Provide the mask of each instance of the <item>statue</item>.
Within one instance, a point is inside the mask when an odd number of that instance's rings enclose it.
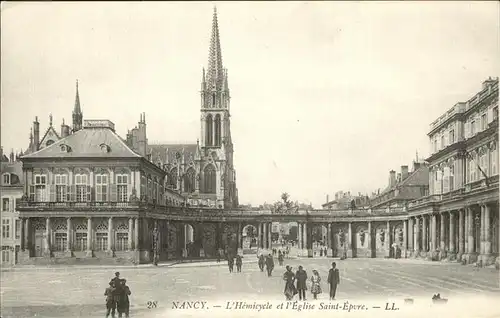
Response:
[[[382,228],[380,231],[380,241],[382,246],[384,246],[385,238],[385,232]]]
[[[362,231],[361,229],[359,236],[360,234],[360,238],[361,246],[363,247],[364,245],[366,234],[363,229]]]

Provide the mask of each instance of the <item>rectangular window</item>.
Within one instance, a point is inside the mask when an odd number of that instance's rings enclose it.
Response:
[[[128,233],[117,233],[116,236],[116,246],[115,246],[117,251],[123,251],[127,250],[128,246]]]
[[[128,202],[128,175],[117,175],[116,179],[117,183],[117,190],[118,198],[117,196],[118,202]]]
[[[15,237],[16,239],[20,239],[21,235],[21,220],[15,220]]]
[[[101,251],[103,251],[107,250],[108,240],[108,234],[106,233],[96,233],[96,250]]]
[[[86,251],[87,249],[87,233],[76,233],[75,242],[75,250],[78,251]]]
[[[55,246],[54,244],[55,251],[57,251],[61,252],[66,250],[67,248],[67,233],[55,233]]]
[[[497,174],[498,156],[498,150],[497,148],[493,150],[492,149],[490,153],[491,159],[491,174],[492,176]]]
[[[443,134],[441,137],[441,149],[445,148],[446,146],[445,136]]]
[[[10,251],[8,249],[4,249],[4,247],[2,247],[2,263],[10,263]],[[7,246],[6,248],[8,248]]]
[[[450,130],[449,135],[449,143],[452,144],[455,142],[454,130]]]
[[[2,219],[2,237],[5,238],[10,238],[10,220],[8,219]]]
[[[493,120],[499,119],[498,118],[498,107],[494,107],[493,110]]]
[[[8,185],[10,185],[10,175],[9,173],[5,173],[3,176],[3,184]]]
[[[476,123],[477,122],[473,121],[471,123],[471,131],[470,129],[471,133],[471,137],[475,135],[475,129]]]
[[[96,201],[99,202],[104,202],[108,201],[108,176],[106,175],[97,175],[96,178]]]
[[[67,175],[55,175],[56,195],[56,202],[65,202],[67,199]]]
[[[40,202],[47,202],[49,198],[48,196],[47,189],[47,176],[45,175],[35,175],[35,181],[34,185],[35,189],[35,201]]]
[[[75,176],[76,194],[76,201],[79,202],[86,202],[87,200],[87,183],[88,185],[87,179],[87,175],[77,175]]]
[[[487,127],[487,115],[485,114],[484,113],[481,117],[481,130],[485,130]]]
[[[2,198],[2,211],[9,211],[10,209],[10,199],[8,198]]]
[[[435,139],[433,143],[434,151],[435,152],[437,152],[438,149],[437,144],[437,139]]]

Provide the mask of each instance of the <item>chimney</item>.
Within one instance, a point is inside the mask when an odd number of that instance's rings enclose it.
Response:
[[[147,155],[147,145],[146,128],[145,113],[140,114],[140,119],[138,127],[138,133],[137,140],[138,148],[138,152],[141,156],[146,157]]]
[[[69,136],[70,132],[70,128],[69,126],[65,124],[64,119],[63,119],[61,127],[61,138],[65,138],[65,137]]]
[[[40,125],[37,117],[35,117],[35,121],[33,123],[33,134],[34,138],[33,143],[33,152],[38,151],[39,147],[40,137]]]
[[[392,187],[396,184],[396,172],[393,170],[390,171],[389,183],[389,187],[393,188]]]
[[[16,160],[15,159],[14,151],[15,150],[11,149],[11,152],[9,156],[9,162],[12,163]]]
[[[401,180],[401,173],[397,173],[397,177],[396,181],[397,179],[396,183],[397,183],[401,182],[402,178]]]
[[[413,171],[417,171],[420,167],[422,165],[418,162],[413,162]]]
[[[401,165],[401,180],[405,180],[408,176],[409,174],[408,167],[407,165],[403,165],[402,167]]]
[[[0,147],[0,162],[3,158],[3,147]]]
[[[330,202],[329,201],[329,196],[327,193],[326,198],[326,203]]]

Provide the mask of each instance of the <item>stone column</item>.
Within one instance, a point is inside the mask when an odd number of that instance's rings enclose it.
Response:
[[[471,262],[471,258],[474,259],[473,253],[474,255],[474,224],[473,213],[472,208],[468,207],[466,208],[467,214],[467,221],[468,225],[467,232],[468,239],[467,243],[467,252],[469,255],[469,262]]]
[[[307,253],[308,247],[308,238],[309,240],[308,233],[308,228],[307,223],[304,223],[303,226],[303,250],[305,250],[305,255],[308,255],[308,251]]]
[[[297,225],[298,223],[298,238],[297,247],[300,251],[302,248],[302,223],[298,222]]]
[[[238,228],[237,239],[238,243],[237,250],[237,254],[243,256],[243,246],[242,229],[243,231],[241,223],[238,223]]]
[[[428,229],[427,231],[428,226],[428,222],[427,215],[422,215],[422,251],[425,253],[427,253],[429,249],[428,238]]]
[[[270,222],[268,223],[267,224],[267,237],[268,247],[266,247],[270,250],[272,250],[272,223]]]
[[[461,209],[459,211],[459,222],[458,229],[459,243],[457,259],[460,260],[461,260],[462,256],[464,253],[464,245],[465,241],[464,234],[464,211],[465,210]]]
[[[24,224],[24,242],[25,246],[24,247],[25,251],[31,252],[30,231],[31,233],[30,219],[28,218],[26,218]]]
[[[110,217],[108,219],[108,253],[112,254],[111,255],[112,257],[113,251],[113,219],[114,218]]]
[[[408,257],[407,256],[408,244],[408,229],[407,231],[408,224],[407,220],[404,220],[403,223],[403,249],[401,257],[404,258]]]
[[[46,219],[46,220],[45,242],[44,251],[44,256],[46,257],[50,257],[51,255],[51,237],[50,237],[52,232],[51,229],[51,224],[50,219],[48,216]]]
[[[72,257],[72,221],[71,217],[68,217],[67,220],[67,241],[66,254],[70,254],[66,256]]]
[[[263,224],[263,249],[266,250],[268,249],[268,223],[266,222],[264,223]]]
[[[407,257],[409,257],[412,253],[414,249],[414,219],[410,217],[408,220],[408,225],[407,230],[408,236],[407,243],[408,241],[408,246],[407,251],[408,249]]]
[[[490,257],[492,252],[491,245],[492,245],[491,238],[491,225],[490,206],[486,204],[484,206],[484,215],[485,213],[484,220],[485,229],[484,232],[485,237],[484,244],[484,253],[488,258]]]
[[[328,257],[332,257],[333,255],[333,249],[332,232],[332,227],[331,223],[328,223],[327,226],[327,255]]]
[[[442,213],[440,215],[440,259],[442,259],[446,257],[446,242],[445,238],[446,232],[445,234],[446,228],[445,215],[446,214]]]
[[[372,244],[372,234],[373,236],[372,229],[372,223],[370,220],[368,223],[367,244],[368,248],[368,257],[372,258],[373,257]]]
[[[87,247],[86,256],[88,257],[92,257],[93,238],[92,233],[92,219],[93,218],[89,217],[87,219]]]
[[[390,235],[391,232],[390,223],[388,220],[386,223],[385,240],[385,247],[386,257],[390,257],[391,246]]]
[[[133,250],[133,229],[134,227],[133,218],[129,218],[128,235],[128,250],[131,251]]]
[[[449,216],[449,237],[448,235],[449,241],[449,255],[451,259],[455,259],[456,253],[455,239],[456,237],[455,228],[456,222],[455,217],[455,213],[452,211],[450,211]]]
[[[432,214],[431,219],[431,253],[433,253],[436,251],[437,247],[437,221],[436,214]]]
[[[348,258],[352,258],[353,254],[352,239],[353,234],[352,233],[352,224],[350,221],[348,224],[348,231],[347,248],[347,256]]]
[[[25,240],[25,224],[26,218],[20,218],[21,226],[21,235],[20,233],[21,243],[20,241],[21,251],[23,251],[24,253],[26,245]]]
[[[480,205],[480,251],[478,251],[480,255],[484,255],[485,253],[485,227],[485,212],[484,205]]]
[[[138,217],[134,218],[134,220],[135,225],[134,228],[134,250],[137,251],[138,251],[139,247],[139,218]]]
[[[421,250],[420,243],[420,219],[419,217],[415,217],[415,223],[413,231],[414,231],[414,255],[415,257],[419,256],[420,250]]]

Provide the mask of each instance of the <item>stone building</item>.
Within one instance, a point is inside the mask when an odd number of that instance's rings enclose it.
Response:
[[[401,208],[406,207],[410,201],[423,197],[429,194],[429,170],[427,164],[424,162],[419,162],[417,157],[417,160],[413,162],[413,167],[410,172],[407,165],[401,166],[401,172],[396,174],[394,170],[389,171],[389,179],[388,186],[381,192],[369,199],[372,208]]]
[[[409,206],[409,223],[410,247],[413,255],[434,259],[458,259],[470,263],[479,261],[483,264],[492,264],[499,253],[498,162],[498,78],[484,80],[481,90],[466,102],[459,102],[431,124],[429,135],[431,147],[431,154],[427,160],[429,164],[429,195],[414,201]]]
[[[0,152],[1,163],[0,172],[0,188],[1,204],[0,208],[2,225],[0,229],[1,235],[0,234],[2,249],[1,260],[2,266],[10,266],[18,263],[18,252],[20,251],[21,235],[21,223],[17,209],[20,200],[23,195],[22,163],[17,161],[13,151],[11,152],[9,157],[5,156],[2,149]]]
[[[234,148],[231,135],[230,94],[228,79],[228,71],[223,66],[217,16],[216,10],[214,9],[207,71],[203,68],[200,91],[201,97],[201,114],[200,118],[201,134],[200,139],[190,144],[163,144],[147,145],[147,140],[140,126],[130,132],[127,136],[127,141],[135,148],[142,150],[145,139],[148,150],[147,154],[155,164],[162,166],[167,173],[166,187],[180,192],[187,197],[189,206],[204,206],[220,208],[231,208],[238,207],[238,191],[236,185],[236,174],[233,161]]]
[[[326,198],[326,203],[322,204],[322,209],[347,209],[355,207],[359,208],[363,208],[368,207],[370,202],[368,197],[359,193],[356,195],[351,195],[351,192],[338,191],[334,195],[334,200],[329,201],[329,194]]]

